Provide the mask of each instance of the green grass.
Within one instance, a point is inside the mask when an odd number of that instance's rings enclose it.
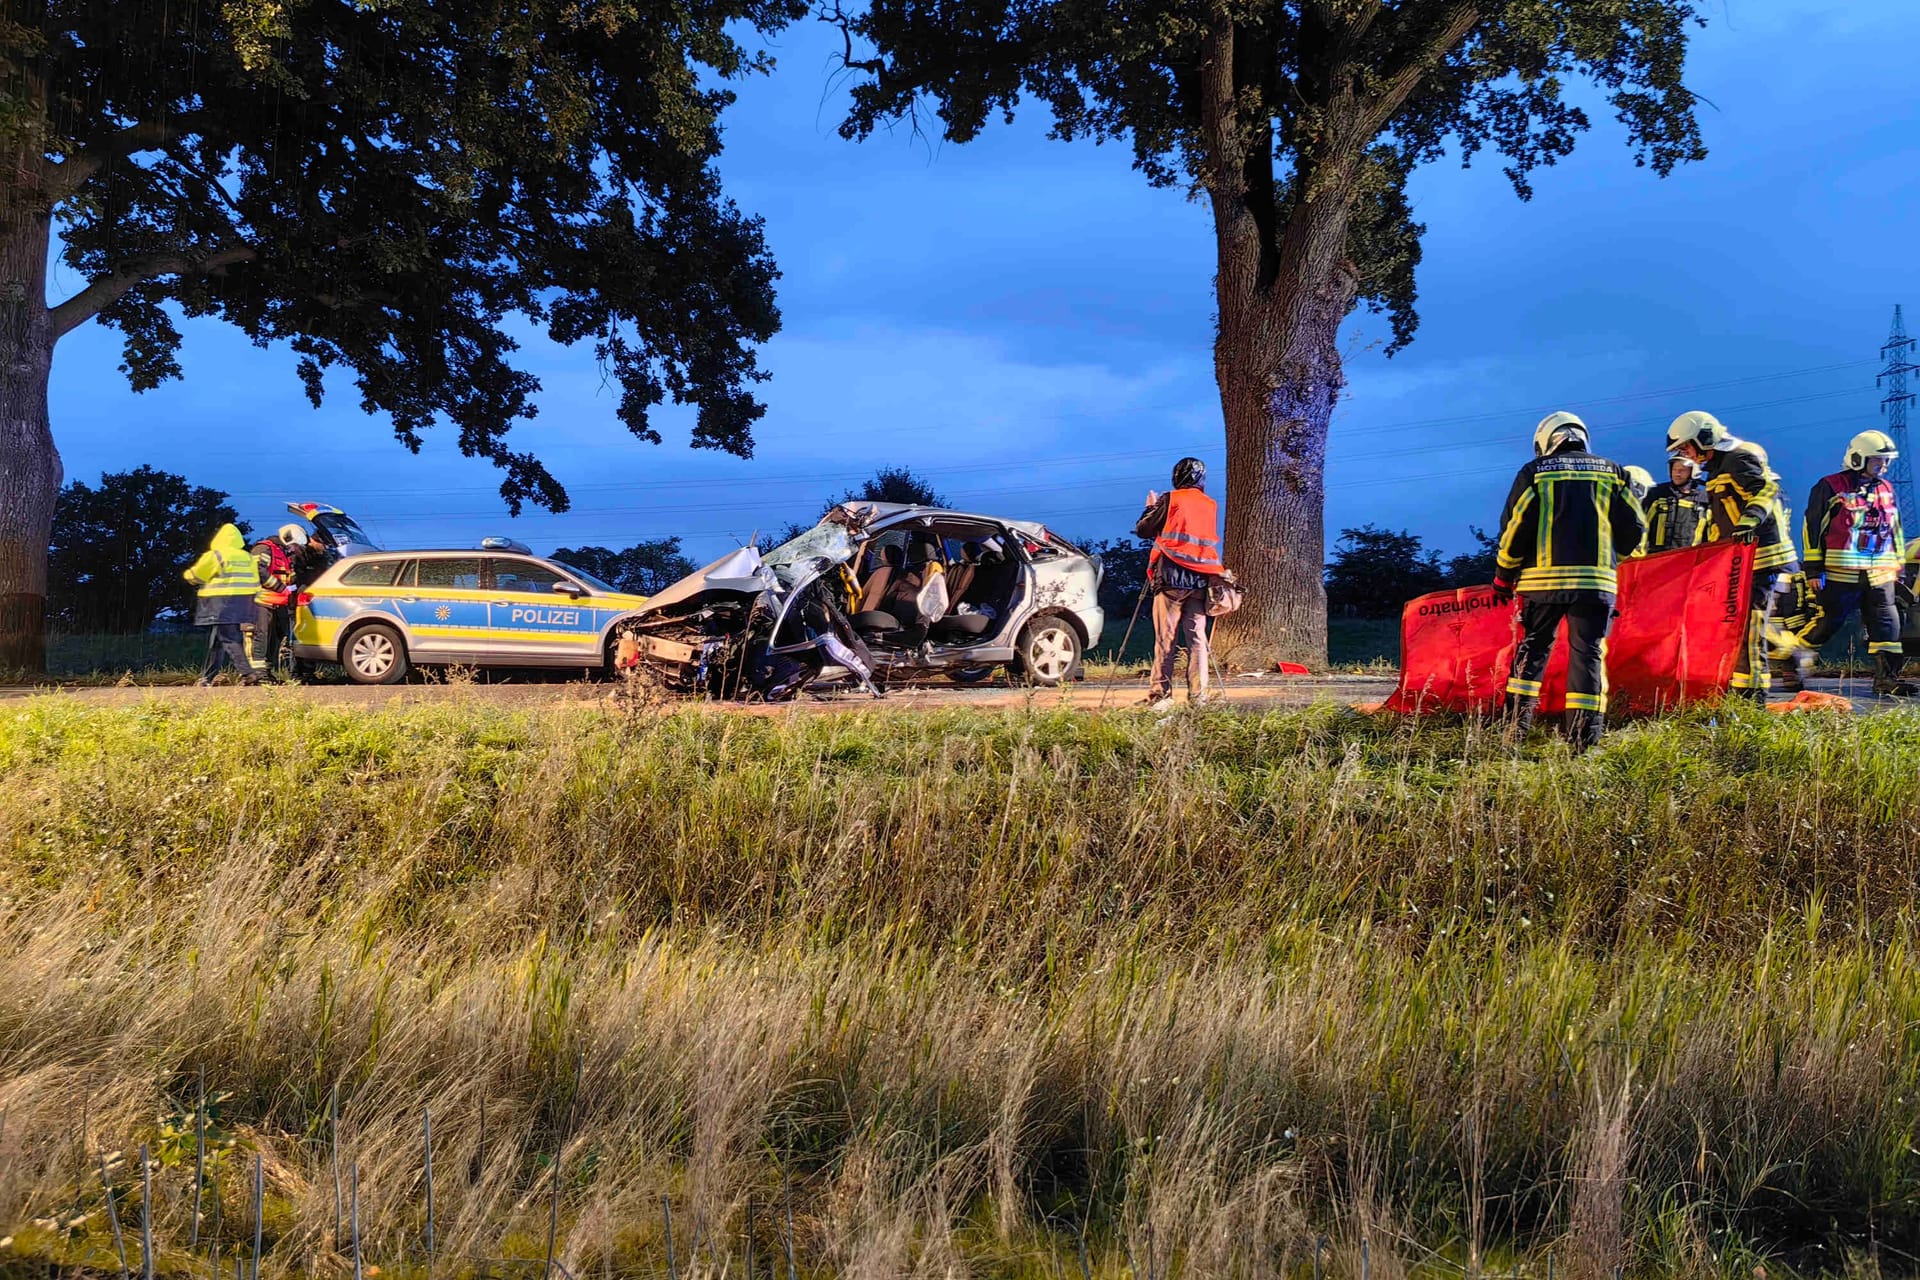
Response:
[[[1330,707],[1260,716],[962,712],[730,717],[695,708],[632,717],[585,705],[509,711],[476,699],[377,711],[321,708],[267,691],[256,702],[105,709],[47,697],[0,711],[0,1223],[15,1255],[111,1270],[111,1245],[84,1147],[165,1144],[155,1226],[172,1270],[183,1270],[189,1192],[176,1123],[203,1068],[233,1146],[221,1194],[226,1248],[251,1230],[237,1172],[260,1153],[270,1171],[265,1274],[340,1273],[329,1158],[358,1159],[369,1253],[389,1273],[421,1261],[420,1109],[433,1109],[442,1275],[544,1250],[553,1147],[565,1131],[559,1245],[570,1274],[665,1274],[659,1197],[717,1234],[739,1272],[749,1196],[764,1206],[792,1190],[803,1275],[1073,1275],[1082,1230],[1095,1276],[1119,1278],[1153,1246],[1164,1275],[1297,1275],[1324,1234],[1336,1274],[1355,1274],[1363,1238],[1373,1275],[1458,1275],[1469,1261],[1559,1275],[1744,1276],[1903,1270],[1920,1245],[1920,975],[1910,906],[1920,862],[1920,716],[1780,718],[1737,710],[1632,726],[1583,758],[1549,742],[1511,758],[1471,725],[1368,720]]]

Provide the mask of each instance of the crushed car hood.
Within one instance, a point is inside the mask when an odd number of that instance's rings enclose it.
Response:
[[[763,565],[757,548],[749,546],[732,551],[647,599],[639,613],[643,615],[683,603],[709,590],[744,594],[752,594],[775,588],[777,584]]]

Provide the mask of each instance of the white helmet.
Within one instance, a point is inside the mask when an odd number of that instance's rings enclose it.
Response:
[[[1533,440],[1536,457],[1544,457],[1556,451],[1570,440],[1575,440],[1583,449],[1589,442],[1588,428],[1583,420],[1571,412],[1558,411],[1542,419],[1535,429]]]
[[[1735,447],[1738,442],[1718,419],[1706,411],[1689,411],[1672,420],[1667,435],[1669,454],[1675,453],[1683,444],[1691,444],[1704,451],[1726,451]]]
[[[1636,500],[1644,500],[1654,483],[1654,478],[1645,468],[1635,465],[1626,465],[1623,470]]]
[[[280,527],[277,533],[278,540],[286,547],[290,548],[306,545],[308,540],[304,529],[296,524],[289,523]]]
[[[1849,443],[1845,457],[1845,466],[1847,470],[1862,471],[1870,459],[1880,458],[1890,463],[1898,457],[1897,445],[1889,435],[1878,430],[1868,430],[1855,435]]]

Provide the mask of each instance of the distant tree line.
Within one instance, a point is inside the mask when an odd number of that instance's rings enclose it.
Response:
[[[1397,618],[1407,600],[1433,591],[1490,583],[1495,573],[1496,542],[1484,529],[1469,527],[1477,549],[1443,560],[1438,552],[1426,549],[1421,538],[1411,532],[1390,530],[1369,524],[1343,530],[1323,573],[1330,613],[1363,618]]]

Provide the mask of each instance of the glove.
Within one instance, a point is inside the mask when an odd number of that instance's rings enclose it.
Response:
[[[1496,602],[1503,604],[1510,603],[1514,597],[1514,589],[1512,583],[1497,577],[1492,585],[1493,596]]]

